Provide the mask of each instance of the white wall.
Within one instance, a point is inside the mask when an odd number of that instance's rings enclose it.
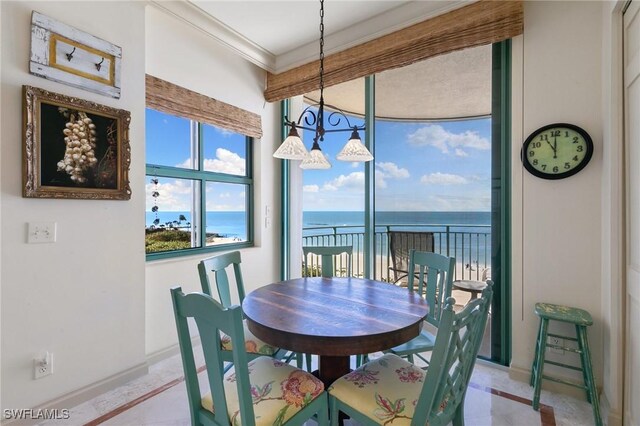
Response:
[[[147,43],[146,60],[147,73],[222,101],[262,115],[263,139],[254,141],[255,225],[256,247],[242,250],[243,276],[247,292],[279,279],[280,246],[279,241],[279,186],[279,164],[272,156],[279,139],[279,105],[265,103],[263,95],[265,74],[263,70],[234,54],[203,33],[153,7],[147,7],[146,39]],[[151,356],[161,353],[177,343],[169,290],[173,285],[181,285],[185,291],[201,291],[196,267],[199,260],[216,253],[210,253],[191,257],[149,262],[146,266],[146,352]],[[269,227],[265,227],[265,210],[268,206],[271,214]]]
[[[603,135],[601,62],[602,6],[599,2],[525,2],[524,35],[514,39],[513,98],[514,111],[513,120],[513,244],[514,248],[513,297],[512,372],[516,375],[530,371],[539,319],[533,313],[535,302],[547,302],[579,307],[588,310],[596,323],[588,330],[597,383],[602,384],[603,368],[603,313],[601,303],[601,191]],[[552,122],[569,122],[584,128],[593,138],[595,151],[592,160],[584,170],[572,177],[557,181],[541,180],[524,171],[519,156],[522,141],[535,129]],[[572,329],[566,327],[561,330],[572,334]],[[566,369],[561,369],[560,375],[568,375]],[[568,355],[561,358],[576,361]]]
[[[36,406],[117,374],[137,368],[139,373],[145,372],[144,283],[144,122],[144,4],[139,2],[2,2],[1,121],[1,242],[2,326],[1,370],[2,408],[27,408]],[[22,102],[21,87],[23,83],[131,111],[130,137],[132,153],[130,177],[133,194],[130,201],[111,201],[28,199],[22,198]],[[122,98],[117,100],[33,76],[28,73],[31,13],[33,9],[123,47]],[[53,244],[26,244],[26,223],[32,221],[57,221],[57,242]],[[32,359],[46,350],[54,353],[54,375],[33,381]]]

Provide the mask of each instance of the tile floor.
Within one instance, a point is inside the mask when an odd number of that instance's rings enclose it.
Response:
[[[180,357],[176,355],[150,367],[149,374],[112,391],[106,393],[71,409],[71,420],[43,422],[42,426],[79,425],[186,425],[190,424],[185,385],[182,379],[182,369]],[[565,395],[555,394],[543,390],[541,399],[542,407],[540,412],[533,411],[530,404],[532,389],[527,384],[510,380],[506,370],[478,361],[466,397],[465,414],[466,424],[471,426],[494,425],[593,425],[591,406],[587,403]],[[355,422],[348,421],[346,426],[358,426]],[[201,385],[206,380],[201,372]]]

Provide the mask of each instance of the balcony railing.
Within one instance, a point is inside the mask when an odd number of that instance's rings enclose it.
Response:
[[[390,270],[393,266],[389,236],[391,231],[429,232],[433,234],[434,242],[434,252],[456,258],[456,265],[454,279],[484,280],[490,277],[491,253],[491,225],[456,225],[403,224],[401,225],[377,225],[375,233],[375,279],[383,281],[393,281],[393,274]],[[340,226],[318,226],[303,228],[303,246],[325,246],[348,245],[353,246],[352,267],[352,276],[364,276],[364,227],[356,225],[344,225]],[[335,275],[346,275],[347,263],[347,257],[343,255],[335,259]],[[310,256],[307,267],[309,271],[319,270],[319,258],[315,256]],[[413,247],[404,247],[408,249]]]

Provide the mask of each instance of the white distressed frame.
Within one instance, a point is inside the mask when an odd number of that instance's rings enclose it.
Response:
[[[122,49],[118,46],[46,16],[34,10],[32,16],[30,64],[30,73],[58,82],[115,98],[121,98],[121,71]],[[66,54],[72,54],[72,58],[68,60]],[[50,44],[55,41],[54,47]]]

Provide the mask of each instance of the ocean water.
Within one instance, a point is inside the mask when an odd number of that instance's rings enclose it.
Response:
[[[246,226],[246,217],[245,212],[207,212],[206,217],[207,224],[206,233],[215,233],[225,237],[236,237],[245,240],[247,239]],[[182,222],[181,226],[185,226],[186,222],[192,222],[191,212],[182,211],[173,211],[169,212],[158,212],[157,217],[160,221],[160,224],[177,221],[182,214],[187,220]],[[146,212],[146,227],[151,226],[156,218],[156,213],[150,212]]]
[[[385,226],[392,226],[394,230],[410,230],[415,228],[407,225],[434,225],[429,228],[442,229],[447,225],[451,226],[450,230],[464,230],[470,232],[477,232],[481,230],[486,230],[485,225],[490,225],[491,217],[491,212],[376,212],[377,231],[383,231]],[[350,226],[349,232],[363,232],[364,212],[340,211],[304,211],[303,216],[303,228],[320,228],[338,226]],[[246,218],[244,212],[207,212],[207,232],[232,237],[246,238]],[[186,211],[178,212],[158,212],[157,216],[161,224],[177,221],[182,214],[191,223],[191,213]],[[152,225],[157,215],[151,212],[146,212],[146,226]],[[305,231],[305,234],[314,233],[332,233],[333,229],[314,229]]]
[[[478,274],[491,265],[491,212],[376,212],[375,252],[383,258],[377,258],[377,271],[387,271],[388,267],[389,244],[388,231],[432,232],[434,237],[434,252],[456,257],[456,276],[461,278],[478,279]],[[364,250],[364,212],[303,212],[303,244],[312,246],[335,245],[348,245],[353,247],[354,254],[362,254]]]
[[[465,227],[476,225],[490,225],[491,221],[491,212],[404,212],[384,211],[382,212],[376,212],[375,217],[376,224],[378,228],[384,225],[393,225],[394,229],[407,230],[412,227],[403,228],[398,225],[459,225]],[[305,211],[303,214],[303,228],[330,226],[351,226],[364,224],[364,212],[336,211]]]
[[[377,251],[384,254],[388,248],[386,233],[389,229],[399,231],[425,231],[434,232],[436,252],[447,253],[465,262],[482,263],[490,256],[491,241],[490,232],[491,212],[376,212]],[[334,211],[304,211],[303,216],[303,229],[304,244],[315,245],[352,245],[355,253],[363,250],[364,212]],[[206,233],[217,233],[222,236],[247,240],[245,212],[208,212]],[[182,214],[186,219],[181,225],[191,222],[191,212],[158,212],[157,216],[161,224],[177,221]],[[146,225],[150,226],[156,217],[154,213],[146,212]]]

